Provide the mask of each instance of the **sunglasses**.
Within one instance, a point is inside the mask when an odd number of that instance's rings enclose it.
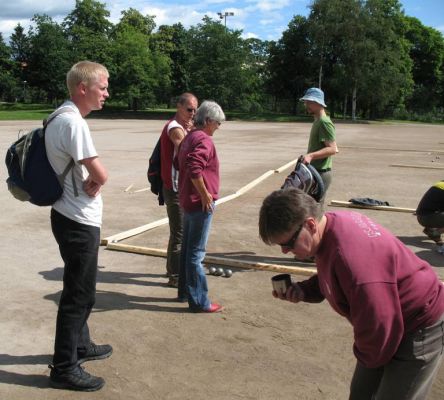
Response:
[[[280,247],[288,249],[293,249],[296,241],[297,241],[298,237],[301,232],[302,229],[304,225],[303,223],[296,231],[293,236],[292,236],[288,242],[281,244],[279,244]]]

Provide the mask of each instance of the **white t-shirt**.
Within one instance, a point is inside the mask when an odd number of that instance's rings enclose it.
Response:
[[[85,120],[81,115],[76,105],[71,101],[67,101],[60,107],[67,107],[72,109],[72,112],[67,112],[59,115],[49,123],[45,135],[45,142],[47,154],[50,163],[57,174],[62,174],[69,162],[73,159],[75,163],[73,168],[74,174],[74,178],[78,193],[76,198],[72,181],[72,169],[66,176],[64,182],[64,191],[62,197],[52,206],[56,211],[68,218],[82,224],[100,227],[102,222],[102,213],[103,205],[100,193],[97,197],[89,197],[83,189],[83,183],[89,175],[87,169],[78,161],[97,156],[97,153],[92,140],[89,128]]]
[[[174,168],[174,165],[172,165],[172,172],[171,170],[172,176],[172,182],[173,190],[178,193],[178,187],[179,171]],[[169,124],[167,128],[167,133],[169,138],[170,136],[170,131],[174,128],[178,128],[182,130],[186,136],[187,132],[174,118]],[[176,152],[174,149],[173,159],[176,154]]]

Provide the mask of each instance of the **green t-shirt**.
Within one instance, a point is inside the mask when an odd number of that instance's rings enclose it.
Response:
[[[324,143],[326,141],[332,142],[336,141],[335,130],[334,124],[328,116],[323,116],[319,119],[314,121],[311,129],[307,152],[309,153],[314,152],[326,147]],[[321,170],[333,167],[332,166],[332,157],[328,157],[323,159],[314,160],[310,163],[317,170]]]

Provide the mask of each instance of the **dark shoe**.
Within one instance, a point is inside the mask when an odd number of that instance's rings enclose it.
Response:
[[[441,242],[441,233],[439,229],[437,228],[432,228],[426,227],[423,231],[429,238],[437,243]]]
[[[178,288],[178,277],[176,276],[170,276],[167,285],[168,287],[177,288]]]
[[[177,297],[176,300],[177,302],[184,303],[188,301],[189,300],[185,297]]]
[[[78,351],[78,363],[81,364],[87,361],[105,359],[111,356],[113,350],[111,346],[107,344],[103,345],[96,345],[95,343],[91,342],[87,348],[87,349],[82,351]]]
[[[50,386],[57,389],[62,389],[91,392],[99,390],[104,386],[105,382],[103,378],[94,376],[88,373],[81,367],[77,366],[73,369],[68,371],[60,370],[51,365],[48,366],[51,370],[50,375]]]

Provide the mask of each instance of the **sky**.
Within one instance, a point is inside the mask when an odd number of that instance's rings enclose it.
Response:
[[[286,29],[293,16],[298,15],[308,16],[310,0],[98,0],[105,5],[110,14],[110,22],[118,23],[122,11],[131,8],[137,9],[144,15],[155,15],[156,25],[171,25],[180,21],[186,28],[200,23],[205,15],[225,23],[228,28],[242,30],[244,38],[258,38],[262,40],[278,40]],[[27,29],[30,25],[33,14],[47,14],[57,22],[61,22],[75,7],[75,0],[0,0],[0,31],[7,42],[15,26],[19,23]],[[424,25],[432,27],[444,33],[444,0],[401,0],[406,15],[418,18]],[[231,13],[235,15],[220,19],[218,13]]]

